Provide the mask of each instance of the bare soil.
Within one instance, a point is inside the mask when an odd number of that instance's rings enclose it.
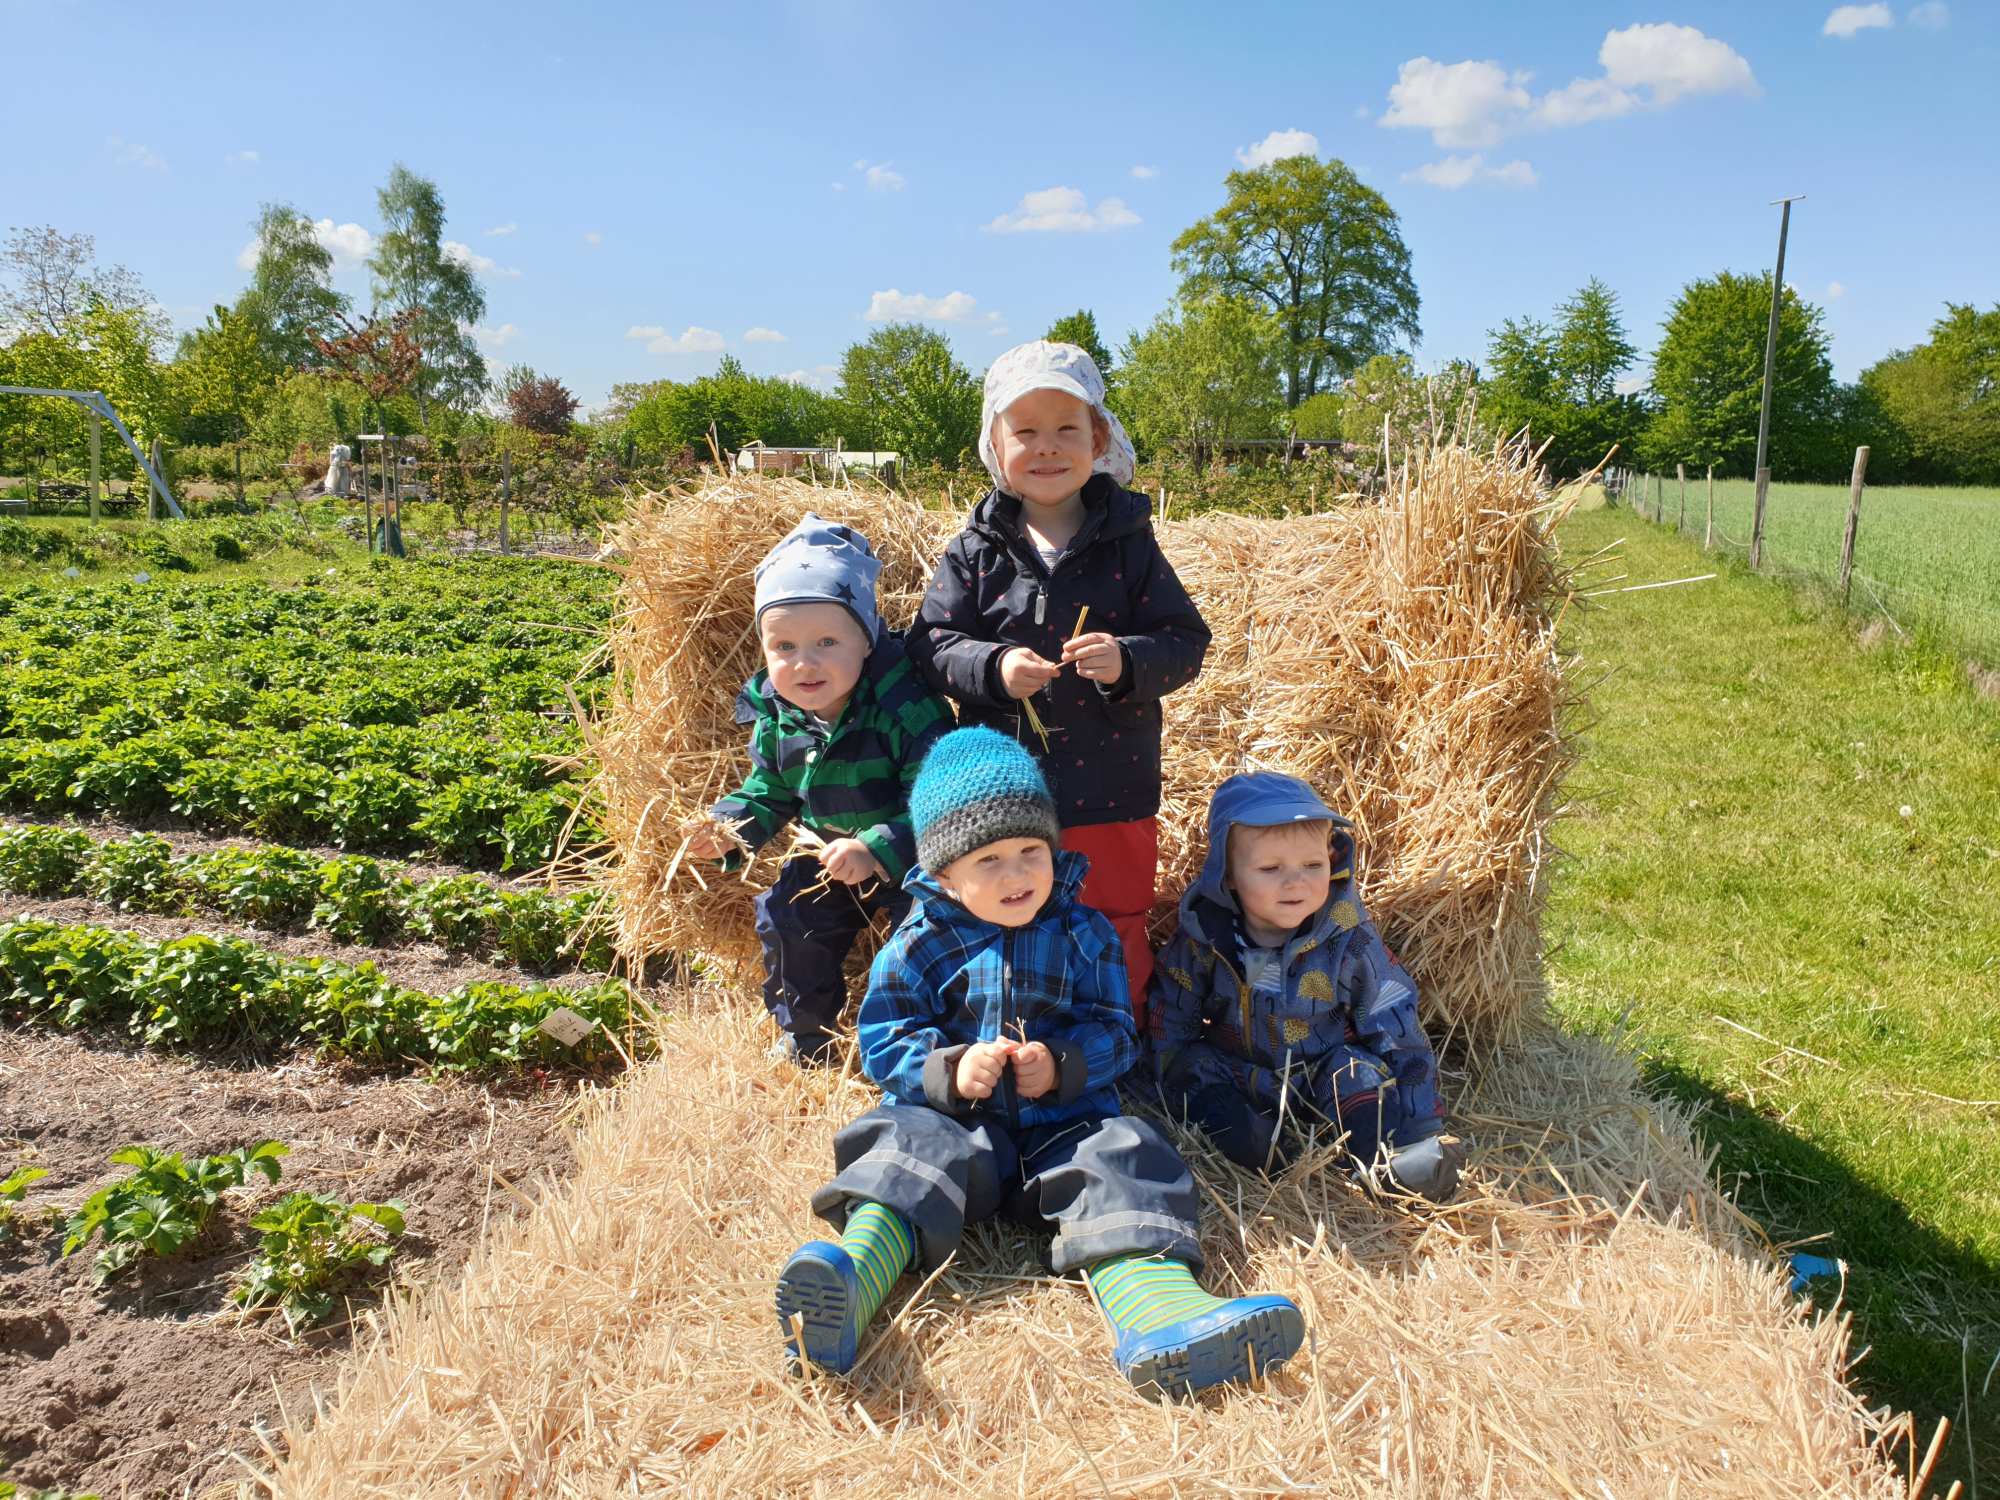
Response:
[[[247,1222],[256,1209],[297,1187],[338,1193],[349,1201],[399,1198],[408,1204],[408,1230],[393,1266],[393,1281],[413,1285],[456,1272],[491,1221],[518,1211],[573,1160],[563,1116],[576,1097],[573,1086],[532,1077],[489,1089],[457,1080],[361,1077],[307,1058],[250,1070],[136,1052],[92,1040],[0,1030],[0,1177],[26,1164],[50,1173],[30,1189],[0,1247],[0,1469],[21,1486],[62,1486],[112,1498],[233,1494],[265,1452],[259,1436],[283,1428],[280,1410],[306,1410],[382,1289],[359,1288],[333,1326],[288,1344],[279,1321],[246,1322],[226,1298],[259,1241]],[[256,1183],[229,1196],[200,1240],[174,1257],[143,1264],[101,1291],[92,1285],[94,1245],[62,1260],[60,1217],[125,1170],[105,1158],[133,1142],[205,1156],[269,1138],[288,1143],[281,1184]]]

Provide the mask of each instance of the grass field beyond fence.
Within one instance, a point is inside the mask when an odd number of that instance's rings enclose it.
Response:
[[[1859,611],[1885,611],[1899,627],[1953,652],[2000,666],[2000,488],[1866,487],[1856,545],[1851,605]],[[1848,485],[1772,484],[1767,500],[1764,550],[1765,567],[1835,581],[1850,496]],[[1754,506],[1753,481],[1716,479],[1714,486],[1715,544],[1736,557],[1747,557]],[[1683,518],[1680,484],[1671,473],[1659,481],[1660,520],[1701,540],[1706,523],[1707,483],[1702,474],[1689,473]],[[1653,515],[1655,489],[1647,481],[1643,513]],[[1638,508],[1637,491],[1626,498]]]

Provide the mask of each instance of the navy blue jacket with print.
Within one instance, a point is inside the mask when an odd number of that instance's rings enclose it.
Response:
[[[715,804],[710,816],[733,825],[753,851],[794,818],[825,838],[855,837],[867,847],[892,879],[899,882],[915,862],[915,842],[908,814],[908,795],[924,755],[935,740],[953,727],[950,707],[932,692],[906,656],[902,639],[885,630],[864,664],[862,676],[837,722],[831,725],[785,701],[771,686],[767,672],[759,670],[738,694],[735,719],[750,728],[751,773],[739,788]]]
[[[1247,1063],[1259,1103],[1274,1105],[1287,1066],[1292,1070],[1294,1091],[1339,1049],[1359,1049],[1380,1060],[1398,1088],[1400,1112],[1411,1121],[1442,1120],[1436,1056],[1419,1023],[1415,983],[1389,953],[1362,905],[1355,883],[1354,845],[1348,822],[1335,815],[1305,784],[1287,776],[1241,775],[1224,782],[1210,804],[1208,852],[1200,875],[1181,900],[1178,930],[1159,955],[1149,992],[1148,1031],[1156,1068],[1163,1076],[1182,1047],[1199,1040]],[[1315,917],[1296,928],[1284,947],[1282,992],[1274,1006],[1244,983],[1242,925],[1236,900],[1226,885],[1228,833],[1237,822],[1268,826],[1277,801],[1294,810],[1304,803],[1332,824],[1329,898]]]
[[[1149,500],[1099,473],[1085,484],[1083,525],[1049,570],[1022,528],[1022,501],[1004,491],[989,491],[947,548],[909,633],[909,653],[933,685],[960,705],[960,723],[987,725],[1016,738],[1038,757],[1065,827],[1153,817],[1160,803],[1161,699],[1198,676],[1211,632],[1161,551],[1151,525]],[[1086,605],[1085,633],[1103,629],[1119,638],[1127,669],[1109,690],[1066,670],[1035,698],[1035,707],[1051,741],[1046,751],[1000,680],[1000,657],[1016,645],[1056,661]]]
[[[1136,1063],[1138,1043],[1120,945],[1106,918],[1076,900],[1088,862],[1081,854],[1057,852],[1053,892],[1034,919],[1013,929],[978,919],[918,867],[903,882],[914,898],[913,909],[874,960],[856,1026],[863,1068],[895,1103],[928,1106],[964,1119],[995,1113],[1017,1128],[1120,1113],[1116,1081]],[[1057,1087],[1032,1102],[1017,1098],[1010,1068],[990,1099],[969,1102],[952,1086],[958,1059],[971,1044],[1002,1039],[1045,1043],[1057,1060]]]

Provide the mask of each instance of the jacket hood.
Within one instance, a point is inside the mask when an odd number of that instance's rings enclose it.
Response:
[[[1332,863],[1335,870],[1349,869],[1350,878],[1333,880],[1321,918],[1351,885],[1352,852],[1351,823],[1333,811],[1309,784],[1298,778],[1271,771],[1231,775],[1213,794],[1209,813],[1207,853],[1199,875],[1183,896],[1180,906],[1182,922],[1206,942],[1216,942],[1232,929],[1241,910],[1226,883],[1228,836],[1235,826],[1270,827],[1301,821],[1329,821],[1334,827]]]
[[[1140,531],[1151,523],[1151,501],[1147,496],[1123,489],[1116,481],[1106,474],[1093,474],[1081,490],[1086,514],[1076,540],[1081,542],[1110,540]],[[1022,501],[997,487],[990,490],[973,508],[966,524],[1004,548],[1021,536]]]
[[[963,933],[971,940],[1002,933],[1008,929],[977,917],[944,890],[933,875],[919,865],[913,865],[903,880],[903,888],[911,894],[927,920]],[[1057,849],[1054,853],[1054,878],[1050,896],[1030,924],[1040,921],[1052,906],[1071,903],[1077,900],[1088,868],[1088,859],[1080,853]]]

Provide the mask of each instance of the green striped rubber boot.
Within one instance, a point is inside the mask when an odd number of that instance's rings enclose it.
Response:
[[[862,1201],[852,1206],[840,1242],[811,1241],[794,1253],[779,1276],[775,1304],[792,1356],[834,1373],[847,1374],[856,1361],[860,1336],[915,1253],[911,1225],[898,1213],[880,1204]]]
[[[1186,1262],[1158,1257],[1124,1256],[1101,1262],[1087,1269],[1088,1280],[1115,1335],[1114,1362],[1138,1390],[1169,1396],[1187,1395],[1218,1384],[1250,1380],[1284,1363],[1303,1342],[1304,1324],[1298,1308],[1287,1297],[1264,1295],[1223,1300],[1203,1292]]]

